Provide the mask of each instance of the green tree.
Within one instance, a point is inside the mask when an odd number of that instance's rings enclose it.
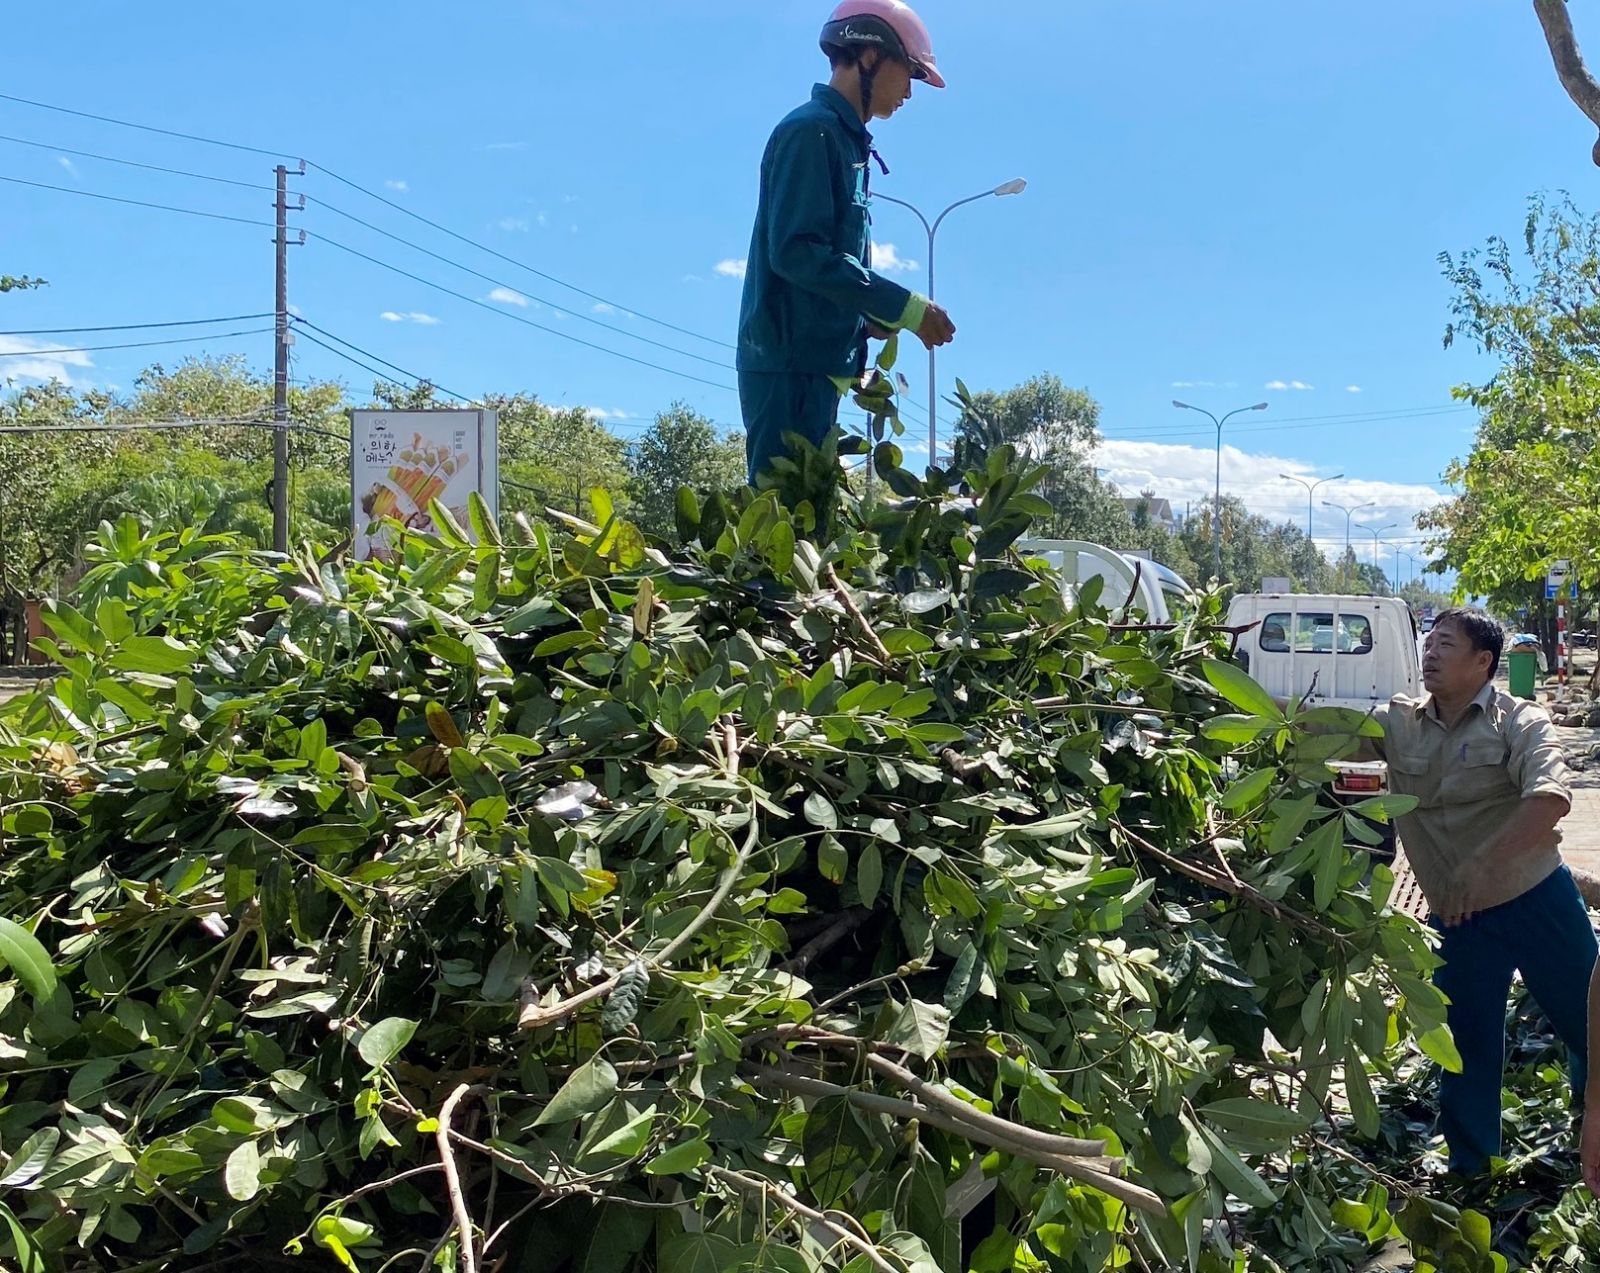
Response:
[[[1069,388],[1058,376],[1042,373],[1007,391],[983,391],[957,403],[962,409],[956,425],[958,463],[964,464],[1004,443],[1012,446],[1027,459],[1050,470],[1035,492],[1050,504],[1054,514],[1038,524],[1039,533],[1108,543],[1132,535],[1127,511],[1114,487],[1100,480],[1093,467],[1093,452],[1098,440],[1099,405],[1086,389]]]
[[[745,457],[742,433],[718,430],[711,420],[679,401],[658,415],[649,429],[628,446],[628,462],[632,481],[633,519],[645,532],[662,537],[674,537],[674,505],[677,489],[686,485],[698,492],[716,489],[731,490],[745,483]]]
[[[25,276],[15,276],[0,274],[0,294],[16,290],[26,290],[46,286],[47,280]]]

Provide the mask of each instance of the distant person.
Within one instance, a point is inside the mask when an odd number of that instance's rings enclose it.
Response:
[[[1501,1151],[1501,1107],[1507,998],[1517,972],[1567,1048],[1575,1097],[1587,1090],[1587,989],[1597,961],[1597,943],[1584,902],[1559,852],[1558,822],[1571,810],[1568,774],[1554,728],[1543,708],[1498,691],[1494,683],[1505,636],[1497,623],[1479,609],[1455,608],[1437,615],[1422,658],[1423,696],[1398,696],[1380,713],[1385,733],[1380,747],[1395,793],[1417,797],[1417,807],[1398,819],[1400,840],[1442,937],[1434,983],[1450,1000],[1447,1019],[1463,1062],[1462,1073],[1441,1076],[1440,1122],[1453,1172],[1478,1176]]]
[[[956,331],[944,309],[870,269],[870,162],[877,158],[866,123],[891,117],[910,97],[913,80],[944,88],[925,25],[903,0],[845,0],[822,29],[820,44],[832,67],[831,80],[814,88],[810,101],[787,116],[772,134],[761,163],[759,200],[746,268],[736,359],[750,480],[752,484],[773,459],[789,453],[788,432],[819,445],[836,424],[841,398],[866,369],[867,337],[886,338],[892,330],[909,329],[929,348],[949,343]]]

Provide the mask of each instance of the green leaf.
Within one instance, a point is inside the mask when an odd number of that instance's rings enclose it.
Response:
[[[618,1091],[618,1075],[613,1065],[597,1055],[577,1068],[539,1114],[533,1126],[547,1126],[572,1121],[603,1107]]]
[[[1279,727],[1279,723],[1261,716],[1237,714],[1223,714],[1205,721],[1201,727],[1202,734],[1207,738],[1232,745],[1248,744]]]
[[[704,1138],[696,1138],[676,1145],[659,1154],[643,1168],[647,1174],[661,1176],[684,1174],[694,1170],[709,1160],[711,1156],[710,1147]]]
[[[1310,1129],[1310,1122],[1298,1112],[1256,1098],[1236,1097],[1223,1099],[1203,1106],[1198,1111],[1207,1122],[1222,1132],[1231,1132],[1251,1140],[1273,1143],[1284,1143]]]
[[[803,813],[808,823],[812,826],[829,830],[837,830],[840,824],[836,809],[828,799],[819,793],[813,792],[804,800]]]
[[[649,1139],[649,1135],[656,1115],[656,1107],[652,1105],[594,1145],[589,1152],[597,1154],[608,1153],[630,1158],[642,1152]]]
[[[881,851],[877,841],[870,841],[857,859],[857,887],[860,901],[863,906],[870,907],[876,899],[881,887],[884,871]]]
[[[735,1253],[732,1264],[726,1266],[728,1270],[736,1270],[740,1273],[817,1273],[816,1267],[799,1250],[776,1241],[764,1241],[746,1244]]]
[[[848,868],[848,855],[839,841],[830,835],[822,836],[817,855],[818,868],[823,877],[833,883],[838,884],[844,881]]]
[[[1352,1115],[1361,1134],[1369,1139],[1375,1138],[1379,1133],[1381,1120],[1380,1111],[1376,1102],[1367,1070],[1360,1057],[1352,1046],[1346,1054],[1345,1079],[1348,1099]]]
[[[1269,789],[1277,775],[1276,769],[1264,768],[1248,773],[1231,784],[1220,797],[1222,807],[1231,810],[1243,809],[1253,804]]]
[[[1241,1201],[1253,1207],[1271,1207],[1277,1202],[1276,1196],[1263,1179],[1215,1132],[1207,1128],[1201,1128],[1202,1133],[1212,1152],[1211,1173],[1226,1190]]]
[[[1208,681],[1224,698],[1247,715],[1258,716],[1277,723],[1284,722],[1284,714],[1265,689],[1252,679],[1236,664],[1213,659],[1207,659],[1202,662],[1202,671]]]
[[[891,1022],[884,1036],[885,1041],[901,1047],[924,1060],[932,1060],[948,1041],[951,1015],[946,1007],[914,1000],[901,1007]]]
[[[353,852],[361,847],[369,837],[367,829],[359,823],[347,822],[326,822],[310,826],[295,835],[291,842],[292,846],[308,848],[318,857],[339,855]]]
[[[680,486],[676,493],[674,505],[675,528],[681,541],[689,543],[697,539],[700,526],[700,504],[694,492],[689,486]]]
[[[56,973],[47,950],[30,931],[11,919],[0,917],[0,966],[9,967],[36,1003],[42,1004],[52,998],[57,986]]]
[[[43,1174],[60,1140],[60,1130],[52,1126],[40,1129],[26,1138],[0,1169],[0,1188],[25,1188]]]
[[[229,1196],[240,1202],[250,1201],[260,1190],[261,1159],[255,1140],[245,1140],[235,1147],[226,1160],[224,1168],[224,1183]]]
[[[161,675],[170,675],[191,670],[199,657],[196,651],[170,637],[141,635],[128,638],[109,660],[110,666],[120,671]]]
[[[418,1021],[397,1017],[390,1017],[381,1020],[363,1032],[356,1048],[361,1059],[373,1068],[384,1066],[398,1056],[414,1035],[419,1025]]]
[[[1449,1073],[1461,1073],[1463,1064],[1462,1059],[1447,1025],[1436,1025],[1417,1035],[1417,1042],[1423,1052]]]
[[[0,1202],[0,1216],[10,1233],[18,1258],[18,1273],[51,1273],[45,1253],[21,1222],[5,1203]]]
[[[661,1249],[660,1273],[726,1273],[739,1267],[734,1259],[738,1251],[736,1244],[728,1238],[718,1233],[702,1230],[680,1233],[664,1242]]]
[[[822,1207],[833,1208],[850,1196],[858,1180],[870,1167],[875,1154],[873,1145],[849,1101],[842,1097],[828,1096],[817,1101],[808,1112],[800,1139],[804,1162],[804,1171],[812,1194]]]
[[[930,636],[914,629],[901,627],[884,630],[879,635],[884,646],[891,655],[921,654],[931,651],[934,647],[934,641]]]

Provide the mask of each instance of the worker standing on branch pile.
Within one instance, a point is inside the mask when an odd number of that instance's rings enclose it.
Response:
[[[830,83],[814,87],[811,100],[788,115],[772,134],[761,163],[759,200],[745,278],[736,359],[751,483],[775,458],[789,454],[788,433],[818,446],[836,424],[841,398],[865,372],[868,336],[884,340],[892,330],[911,329],[928,348],[949,343],[956,330],[943,309],[871,269],[869,163],[877,157],[866,123],[891,117],[910,97],[913,80],[944,88],[925,24],[903,0],[844,0],[824,27],[819,41],[833,68]]]
[[[1575,1102],[1585,1092],[1588,1060],[1587,988],[1598,958],[1596,938],[1575,881],[1560,857],[1558,823],[1572,807],[1563,753],[1549,717],[1541,708],[1497,690],[1494,680],[1504,642],[1500,626],[1482,611],[1462,608],[1442,612],[1427,638],[1422,664],[1424,696],[1398,696],[1379,713],[1384,730],[1381,748],[1395,793],[1417,798],[1416,809],[1398,818],[1400,838],[1441,937],[1435,984],[1448,998],[1448,1022],[1463,1068],[1441,1076],[1440,1122],[1453,1172],[1480,1175],[1501,1152],[1501,1106],[1507,1000],[1514,975],[1519,974],[1568,1050]]]

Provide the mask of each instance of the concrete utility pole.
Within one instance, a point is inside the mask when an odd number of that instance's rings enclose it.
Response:
[[[289,246],[287,219],[290,208],[287,192],[288,168],[280,164],[276,167],[275,228],[275,312],[273,434],[273,550],[280,553],[288,552],[289,529],[288,480],[289,476],[288,399],[290,348],[295,341],[290,328],[287,281],[287,250]],[[306,239],[302,230],[297,241],[303,244]],[[305,208],[303,194],[297,210]],[[304,174],[303,160],[298,172]]]
[[[279,164],[276,169],[275,228],[275,329],[273,469],[273,547],[275,552],[286,553],[288,549],[288,393],[290,340],[287,283],[287,167]]]

